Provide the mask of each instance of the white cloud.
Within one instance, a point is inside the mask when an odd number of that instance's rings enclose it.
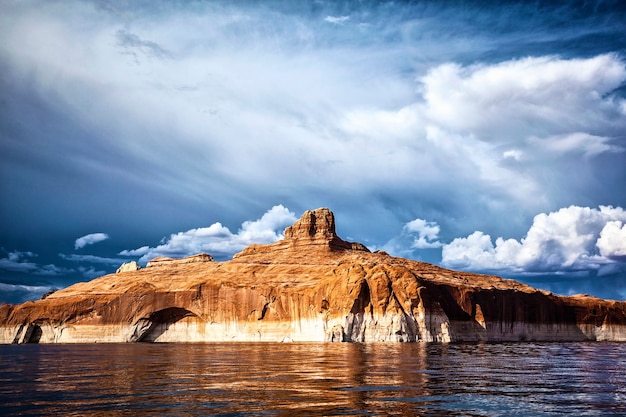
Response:
[[[626,79],[626,66],[616,55],[607,54],[585,59],[569,59],[547,56],[468,66],[452,63],[435,66],[419,77],[417,100],[396,108],[386,109],[371,106],[352,109],[343,119],[341,127],[347,135],[371,140],[361,142],[367,145],[373,143],[384,158],[370,158],[374,162],[369,172],[378,172],[375,164],[381,159],[394,168],[391,172],[396,182],[403,182],[410,178],[419,179],[419,184],[437,184],[460,192],[471,187],[487,199],[505,199],[530,213],[550,204],[549,198],[567,192],[572,187],[563,187],[563,181],[575,181],[572,176],[555,179],[551,184],[543,180],[554,170],[565,170],[582,156],[592,158],[603,153],[624,152],[623,132],[626,128],[626,120],[621,112],[624,100],[612,94]],[[392,147],[407,157],[406,162],[400,157],[386,158]],[[528,194],[536,197],[528,200]]]
[[[540,197],[545,186],[538,174],[519,175],[513,168],[500,165],[504,149],[517,148],[503,157],[530,164],[540,148],[562,156],[564,144],[581,143],[588,155],[621,149],[612,138],[624,127],[624,102],[607,96],[626,79],[624,64],[616,56],[607,54],[585,59],[566,59],[550,56],[464,66],[457,63],[442,63],[438,53],[434,66],[418,65],[413,72],[407,72],[407,62],[420,62],[424,49],[443,49],[439,41],[417,47],[400,42],[385,43],[374,29],[356,29],[355,35],[328,42],[324,36],[336,32],[335,25],[350,21],[350,16],[325,12],[308,21],[311,15],[286,16],[263,8],[220,7],[174,8],[159,18],[132,19],[127,25],[84,3],[69,10],[56,3],[35,10],[24,7],[6,18],[0,55],[17,74],[30,73],[36,90],[88,126],[108,132],[107,147],[138,163],[136,172],[113,161],[96,164],[104,175],[113,172],[131,182],[157,178],[167,192],[208,199],[226,184],[239,183],[255,190],[300,188],[302,193],[313,193],[333,180],[336,188],[388,190],[390,184],[410,185],[415,194],[430,186],[447,186],[457,190],[469,183],[484,195],[507,193],[519,204],[529,193]],[[358,18],[380,26],[403,39],[403,26],[376,21],[382,16],[363,14]],[[68,25],[67,13],[77,17],[70,22],[89,22],[93,25]],[[418,21],[410,23],[427,29],[429,22]],[[100,96],[99,101],[86,103],[85,97]],[[392,9],[400,16],[404,6],[395,5]],[[332,24],[319,26],[319,17]],[[425,33],[422,42],[435,37]],[[538,148],[533,140],[546,145]]]
[[[294,214],[280,204],[269,209],[260,219],[253,221],[245,221],[237,233],[232,233],[229,229],[218,222],[208,227],[192,229],[187,231],[173,234],[163,243],[155,247],[144,247],[132,250],[126,250],[119,253],[124,256],[141,256],[139,261],[144,263],[157,256],[165,256],[177,258],[188,256],[199,253],[208,253],[215,257],[226,257],[231,256],[253,243],[271,243],[283,238],[283,229],[297,220]]]
[[[608,258],[617,257],[626,257],[626,222],[621,220],[608,221],[602,230],[598,239],[596,245],[600,250],[601,255]]]
[[[623,101],[605,97],[626,81],[626,70],[623,63],[614,55],[608,54],[585,59],[564,59],[556,57],[531,57],[489,65],[483,64],[465,67],[452,63],[438,66],[420,78],[425,105],[425,114],[432,121],[456,131],[471,131],[483,140],[508,141],[517,137],[529,137],[539,126],[541,131],[564,135],[579,132],[592,132],[600,119],[609,127],[623,127],[624,120],[616,117],[616,112]],[[595,109],[586,113],[585,109]]]
[[[437,17],[420,18],[401,2],[365,10],[321,8],[321,12],[294,13],[264,8],[207,4],[164,6],[158,14],[139,12],[131,3],[117,15],[83,2],[11,2],[0,14],[0,58],[8,85],[7,100],[37,96],[36,109],[50,107],[46,121],[33,126],[26,119],[15,122],[49,137],[43,126],[58,124],[58,114],[67,115],[68,130],[95,132],[88,146],[71,135],[60,135],[21,146],[64,164],[79,182],[88,177],[104,178],[118,187],[103,187],[102,201],[115,201],[130,192],[144,205],[138,189],[166,196],[166,201],[191,203],[195,214],[210,206],[212,212],[236,206],[249,211],[249,201],[272,201],[287,195],[305,206],[329,195],[335,205],[356,210],[360,201],[368,201],[368,212],[381,216],[371,226],[383,237],[390,224],[399,228],[395,211],[419,201],[425,208],[446,207],[451,218],[487,222],[515,211],[513,218],[522,218],[576,201],[616,202],[602,176],[572,171],[584,155],[591,174],[601,173],[596,164],[623,149],[623,133],[626,129],[626,102],[612,91],[626,81],[624,59],[609,53],[576,60],[547,55],[518,59],[499,58],[493,51],[508,50],[522,32],[483,39],[485,31],[446,33],[441,21],[456,20],[445,7]],[[278,232],[265,228],[265,234],[243,228],[235,233],[219,223],[171,236],[159,246],[123,251],[124,256],[149,257],[159,253],[180,257],[198,251],[231,253],[253,237],[270,241]],[[490,244],[503,267],[520,267],[523,242],[503,239]],[[439,246],[441,238],[406,230],[406,248]],[[616,254],[609,229],[597,247]],[[155,221],[149,213],[163,205],[147,203],[151,208],[132,222]],[[47,163],[30,163],[27,170],[48,175]],[[477,247],[491,257],[476,235],[477,243],[458,241],[457,246]],[[26,152],[14,155],[6,153],[7,160],[32,161]],[[576,25],[576,34],[598,33],[595,27]],[[624,172],[617,164],[605,164],[603,172]],[[36,268],[26,258],[17,268]],[[488,50],[491,62],[479,62]],[[485,230],[485,226],[474,226],[467,231]],[[578,174],[588,182],[579,187]],[[533,32],[531,42],[542,35]]]
[[[588,157],[597,155],[606,152],[623,152],[625,148],[611,144],[613,138],[597,136],[581,132],[574,132],[569,134],[551,136],[540,139],[535,137],[529,137],[528,143],[535,146],[557,154],[572,153],[581,153]]]
[[[109,239],[108,235],[104,233],[93,233],[81,237],[75,240],[75,249],[79,249],[84,247],[90,245]]]
[[[441,247],[442,243],[437,240],[440,230],[439,225],[435,222],[429,222],[419,218],[407,223],[404,227],[405,231],[411,234],[417,234],[414,240],[412,247],[418,249],[434,248]]]
[[[614,262],[609,258],[621,255],[626,247],[624,238],[626,231],[620,227],[626,219],[626,213],[621,207],[601,206],[597,209],[585,207],[572,206],[547,214],[543,213],[536,216],[525,237],[520,240],[497,238],[494,245],[490,236],[478,231],[465,238],[457,238],[442,247],[442,263],[449,267],[477,270],[506,270],[514,272],[549,272],[587,270],[597,270],[605,265]]]
[[[512,159],[516,161],[518,161],[522,160],[523,156],[524,156],[522,151],[516,149],[513,149],[503,152],[503,158],[506,159]]]
[[[411,104],[397,110],[375,109],[357,109],[346,114],[341,126],[344,131],[351,135],[355,135],[375,137],[385,137],[403,141],[409,138],[416,139],[422,132],[423,122],[421,105]]]
[[[119,253],[119,255],[126,256],[142,256],[150,252],[150,251],[154,249],[148,246],[144,246],[139,248],[131,250],[124,250]],[[162,241],[163,242],[165,241],[165,237]]]
[[[442,264],[447,266],[460,267],[464,267],[469,269],[474,268],[478,265],[490,265],[494,263],[494,257],[496,252],[491,239],[490,235],[486,235],[482,232],[476,231],[465,238],[456,238],[451,243],[443,245],[442,254]]]
[[[326,16],[324,19],[325,22],[336,24],[341,24],[347,22],[350,18],[350,16]]]
[[[387,241],[383,246],[379,247],[375,245],[369,245],[372,250],[382,250],[394,256],[405,257],[414,257],[414,249],[428,249],[439,248],[443,245],[438,239],[440,230],[440,226],[435,222],[427,221],[423,219],[417,218],[403,225],[401,234]]]

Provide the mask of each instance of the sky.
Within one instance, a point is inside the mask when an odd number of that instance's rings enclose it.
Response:
[[[124,262],[136,260],[142,265],[155,256],[179,257],[205,252],[224,262],[251,243],[273,243],[305,210],[328,206],[335,214],[338,234],[346,240],[363,242],[368,248],[453,269],[499,275],[560,294],[584,293],[617,300],[626,300],[626,5],[621,1],[511,2],[455,1],[139,1],[3,0],[0,4],[0,304],[37,299],[46,292],[113,272]]]

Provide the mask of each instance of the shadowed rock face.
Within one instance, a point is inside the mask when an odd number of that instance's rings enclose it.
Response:
[[[109,275],[55,292],[43,300],[0,308],[0,343],[108,342],[281,341],[419,341],[626,340],[626,303],[602,300],[586,296],[560,297],[511,280],[444,269],[427,263],[392,257],[383,252],[371,253],[364,245],[344,241],[336,235],[334,214],[326,208],[305,212],[301,219],[286,229],[284,239],[270,245],[252,245],[227,262],[216,262],[206,253],[181,260],[158,258],[150,262],[147,268]]]

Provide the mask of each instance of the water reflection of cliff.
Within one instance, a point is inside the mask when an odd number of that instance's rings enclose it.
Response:
[[[626,346],[622,344],[485,344],[359,344],[216,343],[212,344],[145,344],[0,346],[0,395],[2,415],[190,415],[194,416],[239,413],[281,415],[457,415],[569,413],[581,414],[626,415]]]
[[[351,401],[350,407],[354,409],[375,409],[384,410],[388,408],[393,408],[395,414],[410,415],[418,404],[411,400],[420,397],[428,397],[430,393],[427,369],[427,344],[389,346],[382,344],[354,344],[346,354],[346,378],[343,385],[340,389]]]

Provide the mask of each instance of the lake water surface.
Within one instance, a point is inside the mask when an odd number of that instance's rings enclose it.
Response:
[[[452,415],[475,416],[524,415],[626,415],[626,343],[597,343],[415,344],[212,343],[196,344],[0,345],[0,415],[130,416],[135,415],[171,416],[240,415]]]

